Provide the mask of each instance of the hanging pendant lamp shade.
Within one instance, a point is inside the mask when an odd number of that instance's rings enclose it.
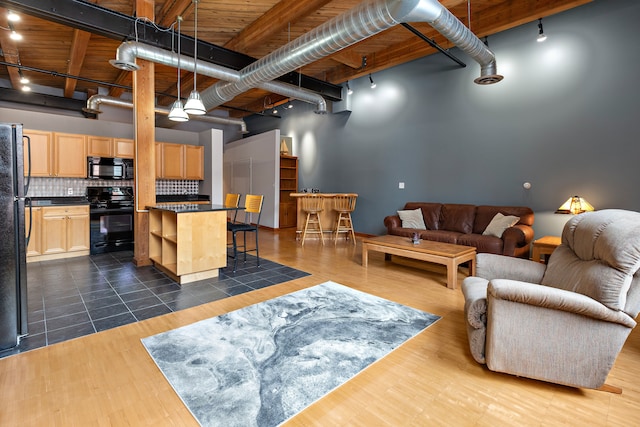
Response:
[[[197,115],[202,115],[206,113],[206,111],[200,95],[196,90],[192,90],[185,104],[184,109],[188,114]]]
[[[183,108],[182,101],[178,99],[173,104],[168,116],[169,120],[180,122],[185,122],[189,120],[189,116],[188,115]]]
[[[196,85],[197,83],[197,49],[198,41],[197,37],[198,21],[198,4],[199,0],[192,0],[195,6],[194,15],[194,23],[195,27],[194,34],[194,75],[193,77],[194,87],[186,101],[184,109],[188,114],[197,115],[204,115],[206,111],[200,95],[197,91]]]

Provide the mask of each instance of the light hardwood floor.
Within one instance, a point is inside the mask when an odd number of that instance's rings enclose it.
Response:
[[[309,272],[311,276],[219,301],[9,357],[0,360],[0,426],[23,426],[193,426],[197,424],[155,365],[140,342],[142,338],[330,280],[441,316],[441,320],[287,422],[288,426],[540,426],[544,425],[607,426],[634,425],[640,417],[640,327],[633,331],[609,376],[608,383],[622,387],[624,394],[618,395],[599,391],[575,389],[492,372],[475,362],[469,354],[463,317],[463,298],[460,289],[450,290],[445,287],[445,276],[443,269],[422,270],[384,261],[382,254],[371,253],[367,270],[360,265],[361,247],[345,242],[321,245],[315,241],[307,241],[303,249],[296,241],[292,231],[276,232],[260,230],[261,256]],[[461,269],[458,280],[465,277]]]

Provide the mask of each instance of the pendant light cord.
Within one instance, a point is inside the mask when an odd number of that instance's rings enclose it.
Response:
[[[193,1],[195,5],[195,13],[194,18],[195,22],[194,39],[194,79],[193,77],[194,85],[194,91],[196,91],[197,69],[197,50],[198,40],[197,36],[198,28],[198,1],[200,0],[193,0]]]

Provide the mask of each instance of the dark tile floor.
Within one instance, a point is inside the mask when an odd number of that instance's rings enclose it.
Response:
[[[230,267],[221,270],[218,277],[181,286],[152,266],[137,268],[131,262],[133,253],[125,251],[63,260],[29,263],[27,267],[28,287],[28,336],[23,337],[18,347],[0,353],[0,358],[168,313],[306,276],[308,273],[263,259],[258,268],[255,256],[247,255],[247,263],[239,262],[235,274]]]

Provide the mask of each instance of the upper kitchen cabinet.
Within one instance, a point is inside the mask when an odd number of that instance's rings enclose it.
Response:
[[[87,155],[90,156],[127,158],[134,158],[134,143],[133,139],[117,138],[93,136],[87,136]]]
[[[204,146],[185,145],[185,179],[190,180],[204,180]]]
[[[134,157],[134,140],[132,139],[118,138],[114,138],[113,142],[114,152],[114,157],[124,158],[128,158],[133,159]]]
[[[107,137],[91,136],[87,136],[87,156],[109,157],[113,157],[113,138]]]
[[[29,145],[27,145],[25,139],[24,152],[24,171],[25,175],[29,175],[29,170],[31,176],[38,177],[48,177],[52,176],[52,162],[53,136],[52,132],[29,130],[24,130],[24,135],[28,137]]]
[[[29,137],[31,150],[24,149],[25,174],[31,171],[31,176],[38,177],[67,177],[86,178],[86,162],[87,152],[85,136],[81,135],[29,130],[25,130],[23,134]]]
[[[54,145],[53,156],[54,172],[53,176],[58,177],[69,177],[86,178],[87,174],[87,157],[86,140],[84,135],[58,133],[54,133]]]
[[[168,143],[156,143],[156,177],[160,179],[175,180],[204,180],[204,147],[200,146]]]

